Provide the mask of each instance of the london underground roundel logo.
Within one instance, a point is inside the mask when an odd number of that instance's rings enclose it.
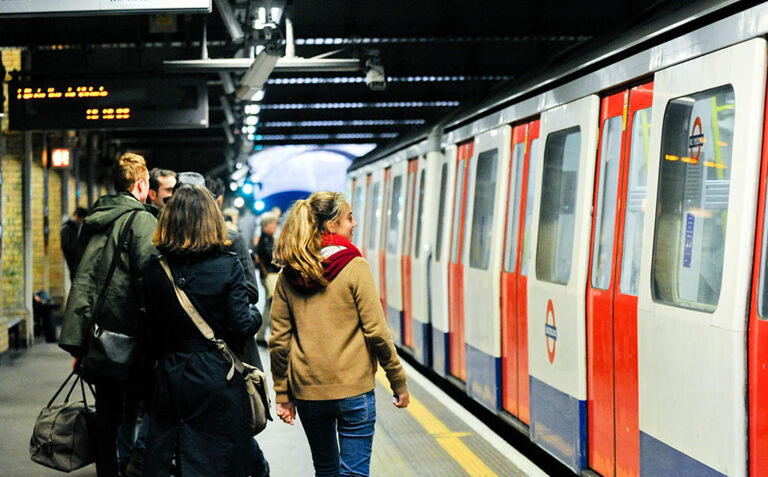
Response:
[[[553,304],[550,298],[547,305],[545,329],[546,340],[549,363],[553,363],[555,356],[557,336],[557,331]]]

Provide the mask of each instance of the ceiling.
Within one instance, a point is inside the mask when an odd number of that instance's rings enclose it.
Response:
[[[307,58],[339,50],[329,57],[367,59],[378,55],[388,81],[385,90],[375,92],[366,86],[363,71],[314,73],[274,71],[267,82],[253,145],[240,129],[241,117],[228,126],[220,97],[226,96],[217,71],[173,72],[164,61],[203,58],[203,32],[209,58],[231,58],[245,55],[242,44],[233,43],[216,8],[208,15],[175,15],[173,31],[154,33],[155,15],[118,15],[0,19],[0,46],[26,47],[30,52],[22,76],[29,78],[62,78],[166,76],[192,75],[205,78],[208,85],[210,127],[206,129],[110,131],[104,133],[117,150],[131,149],[145,154],[151,164],[179,170],[226,171],[228,140],[223,127],[231,127],[241,153],[260,145],[295,144],[384,143],[425,126],[459,106],[488,96],[505,81],[547,65],[568,50],[598,36],[608,35],[667,4],[688,2],[595,0],[591,2],[537,1],[486,1],[426,0],[418,1],[288,0],[279,27],[284,32],[286,16],[293,22],[296,55]],[[250,9],[267,2],[248,0],[229,0],[237,19],[244,25]],[[226,97],[236,114],[242,116],[243,105],[232,94]],[[231,75],[236,84],[244,70]]]

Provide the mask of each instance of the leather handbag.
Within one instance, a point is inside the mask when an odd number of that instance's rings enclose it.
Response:
[[[104,378],[121,381],[129,381],[136,380],[141,374],[141,367],[145,364],[146,348],[145,340],[140,336],[133,336],[105,329],[100,323],[100,315],[117,263],[122,251],[128,248],[128,236],[131,230],[132,223],[138,211],[134,211],[127,220],[120,235],[102,288],[92,311],[91,323],[86,341],[86,348],[82,363],[81,375],[88,383],[95,383]]]
[[[48,403],[42,410],[36,420],[30,442],[30,454],[31,460],[44,466],[66,472],[78,469],[94,462],[94,447],[89,430],[95,417],[95,406],[88,404],[86,397],[85,387],[80,376],[76,377],[62,403],[54,405],[55,401],[75,373],[73,370]],[[79,382],[82,395],[82,400],[70,402],[70,397]]]
[[[247,394],[249,398],[250,412],[250,425],[253,436],[260,433],[272,419],[269,409],[271,405],[267,389],[266,375],[258,368],[247,363],[242,362],[223,340],[216,338],[213,331],[196,309],[185,292],[178,287],[173,277],[166,258],[161,256],[159,261],[169,280],[173,286],[177,297],[182,307],[204,337],[216,347],[232,365],[227,375],[227,380],[232,380],[236,370],[243,377]]]

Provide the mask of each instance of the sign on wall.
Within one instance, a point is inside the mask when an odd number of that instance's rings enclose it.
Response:
[[[163,12],[184,12],[211,13],[211,0],[0,0],[0,15],[30,16],[52,14],[116,13]]]
[[[110,129],[115,130],[155,128],[159,129],[208,128],[208,98],[205,80],[200,78],[140,78],[130,79],[84,78],[68,80],[13,81],[9,83],[9,125],[12,130]]]

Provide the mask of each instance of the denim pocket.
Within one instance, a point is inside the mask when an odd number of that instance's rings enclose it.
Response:
[[[339,409],[340,413],[348,423],[360,423],[375,419],[375,395],[373,390],[366,393],[356,396],[339,400]]]

